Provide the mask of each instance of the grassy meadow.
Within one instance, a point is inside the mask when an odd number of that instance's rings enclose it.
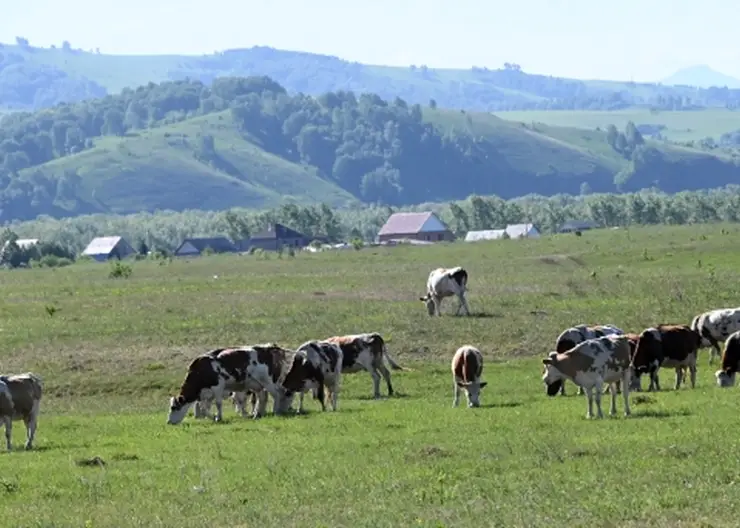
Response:
[[[528,240],[443,244],[433,247],[367,248],[355,251],[290,256],[215,256],[186,260],[133,262],[130,278],[109,278],[110,264],[80,263],[66,268],[0,271],[1,372],[34,371],[44,377],[45,391],[34,451],[23,452],[24,425],[15,422],[14,452],[7,454],[0,441],[0,513],[13,526],[98,527],[327,526],[735,526],[740,499],[732,492],[740,474],[732,455],[740,442],[736,433],[737,390],[716,388],[706,350],[700,353],[698,387],[672,391],[673,372],[662,370],[663,392],[632,395],[633,416],[612,418],[585,420],[586,402],[569,383],[567,397],[547,398],[541,380],[541,361],[562,328],[578,323],[613,323],[630,332],[661,322],[688,323],[695,314],[709,308],[740,305],[740,225],[696,226],[606,230]],[[188,418],[179,426],[165,425],[168,395],[175,394],[191,358],[212,347],[273,341],[292,348],[308,339],[368,331],[380,331],[397,361],[411,370],[392,373],[396,397],[374,401],[368,373],[345,375],[337,413],[323,412],[309,397],[306,416],[244,420],[225,404],[223,424]],[[469,270],[471,318],[453,316],[455,301],[445,300],[443,318],[429,318],[419,300],[431,268],[461,264]],[[449,359],[463,343],[478,346],[486,358],[481,409],[453,408]],[[97,456],[104,464],[89,464]]]
[[[507,111],[497,112],[493,114],[505,120],[528,123],[542,123],[552,126],[588,129],[605,128],[611,124],[615,125],[619,130],[623,130],[629,121],[639,124],[665,125],[665,129],[660,132],[662,136],[673,141],[681,141],[700,140],[712,136],[717,142],[722,134],[740,129],[740,112],[723,109],[713,109],[698,111],[666,111],[652,112],[644,108],[631,108],[617,111],[569,111],[565,110],[545,111]]]

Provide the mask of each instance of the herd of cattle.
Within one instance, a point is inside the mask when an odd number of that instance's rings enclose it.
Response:
[[[297,413],[303,412],[304,394],[310,391],[325,411],[327,400],[336,412],[342,374],[365,370],[372,376],[374,398],[380,398],[381,377],[385,380],[389,396],[393,395],[391,376],[385,361],[395,370],[408,370],[397,364],[389,354],[383,337],[376,332],[307,341],[293,351],[272,343],[214,349],[192,360],[177,396],[171,398],[167,424],[181,423],[192,405],[196,419],[210,416],[210,406],[216,404],[215,421],[221,421],[223,400],[230,395],[238,413],[247,417],[246,403],[249,396],[252,418],[266,415],[268,396],[272,396],[274,415],[290,412],[295,396],[299,397]],[[662,324],[645,329],[639,334],[627,333],[612,325],[577,325],[562,332],[556,340],[555,350],[542,360],[544,371],[542,378],[549,396],[565,393],[565,380],[579,386],[578,393],[586,392],[588,400],[587,418],[592,418],[595,399],[598,417],[602,417],[601,396],[608,385],[611,395],[610,414],[615,416],[617,393],[623,393],[625,415],[630,415],[629,390],[641,390],[641,375],[648,374],[650,381],[648,391],[660,390],[658,373],[661,368],[673,368],[676,373],[675,390],[679,389],[688,369],[692,389],[696,382],[698,350],[711,347],[709,363],[721,355],[721,368],[714,373],[719,387],[733,387],[740,364],[740,307],[708,311],[696,316],[689,325]],[[42,393],[42,379],[31,372],[0,377],[0,426],[5,425],[7,449],[11,450],[12,420],[23,419],[27,433],[26,449],[32,449]],[[451,364],[454,393],[453,406],[458,406],[461,388],[470,407],[479,407],[480,390],[488,384],[482,380],[483,356],[477,348],[465,344],[455,352]],[[468,274],[462,267],[435,269],[428,275],[426,296],[420,298],[431,316],[439,316],[442,299],[456,296],[460,302],[456,313],[470,314],[466,298]]]

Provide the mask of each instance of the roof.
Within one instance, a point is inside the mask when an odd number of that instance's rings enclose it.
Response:
[[[20,238],[16,240],[16,243],[20,249],[26,249],[30,247],[39,243],[39,239],[20,239]],[[9,241],[6,241],[2,248],[4,248],[8,245]]]
[[[307,238],[303,234],[283,225],[278,223],[273,223],[264,230],[251,236],[249,240],[269,240],[295,238]]]
[[[493,230],[488,230],[470,231],[466,234],[465,241],[472,241],[491,240],[502,239],[506,233],[506,229],[497,229]]]
[[[82,254],[85,255],[105,255],[110,254],[113,250],[121,241],[126,242],[121,236],[109,236],[107,237],[97,237],[92,240],[85,249]]]
[[[232,242],[225,237],[205,237],[201,238],[185,238],[176,251],[178,251],[187,243],[191,244],[198,252],[201,252],[208,248],[212,249],[213,251],[220,252],[236,251],[236,248]]]
[[[447,226],[432,212],[419,212],[415,213],[395,213],[390,216],[377,235],[415,234],[425,232],[431,232],[448,231]]]
[[[525,236],[533,230],[537,231],[535,225],[530,223],[525,224],[513,224],[507,225],[505,230],[508,235],[512,238],[516,238],[520,236]]]

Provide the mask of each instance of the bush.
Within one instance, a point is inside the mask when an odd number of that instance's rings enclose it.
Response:
[[[73,261],[70,259],[65,257],[61,257],[51,254],[49,254],[42,257],[37,261],[33,261],[35,266],[40,267],[55,268],[60,267],[64,267],[73,264]]]
[[[116,261],[111,264],[111,270],[109,274],[109,278],[113,279],[122,278],[129,278],[133,271],[132,267],[130,265],[122,263],[121,261]]]

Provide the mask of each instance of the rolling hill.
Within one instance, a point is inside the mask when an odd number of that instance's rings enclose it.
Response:
[[[481,111],[524,110],[614,110],[636,105],[668,110],[694,109],[707,107],[734,108],[740,103],[740,90],[612,81],[594,81],[570,79],[527,73],[518,65],[506,63],[502,68],[437,69],[423,65],[392,67],[360,64],[330,56],[260,47],[228,50],[201,56],[126,56],[101,54],[67,47],[50,49],[34,47],[21,38],[18,44],[0,44],[0,53],[14,70],[4,82],[0,66],[0,105],[22,108],[38,108],[62,102],[100,96],[100,89],[112,94],[149,83],[190,78],[208,83],[221,76],[270,76],[292,93],[318,94],[340,90],[373,93],[390,100],[399,97],[410,103],[428,105],[432,99],[440,107]],[[28,82],[42,74],[51,80],[40,84]],[[8,88],[12,83],[23,86],[22,94]]]
[[[223,209],[235,206],[265,208],[288,202],[304,204],[322,202],[345,207],[362,202],[398,205],[467,198],[470,194],[495,194],[505,198],[534,194],[629,191],[654,186],[669,192],[717,187],[740,180],[740,168],[729,155],[701,151],[643,139],[630,123],[622,130],[592,130],[510,122],[489,114],[410,105],[399,99],[389,102],[375,95],[332,91],[316,98],[291,94],[269,77],[220,78],[207,87],[196,80],[147,85],[121,94],[32,113],[15,113],[3,119],[0,129],[0,159],[5,159],[0,174],[0,220],[29,219],[38,215],[69,216],[86,213],[128,213],[166,209]]]

